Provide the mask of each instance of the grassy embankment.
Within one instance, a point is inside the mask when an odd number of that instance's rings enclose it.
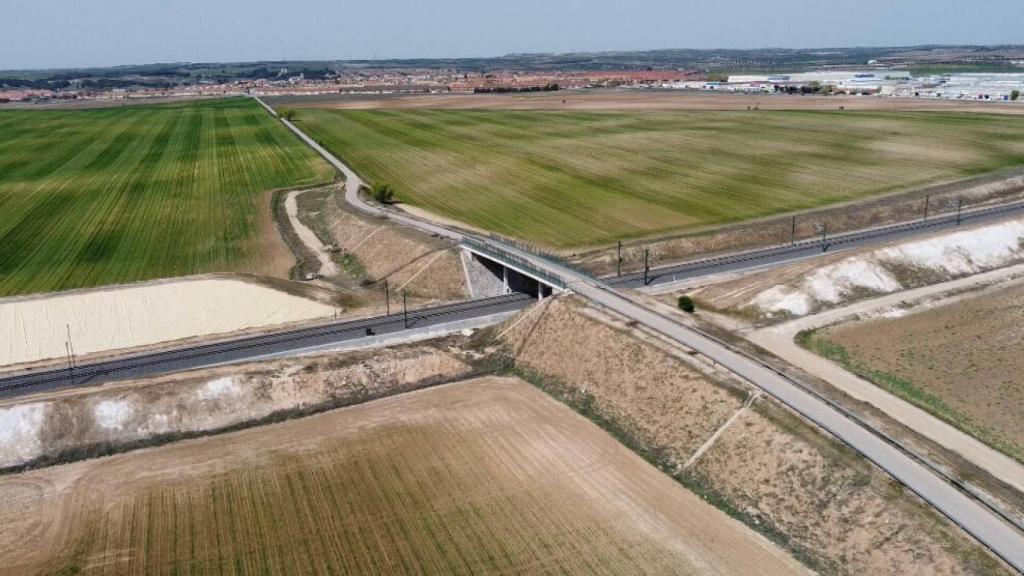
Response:
[[[331,182],[334,172],[251,100],[236,99],[87,110],[0,110],[0,232],[0,296],[51,291],[215,271],[286,272],[293,260],[278,236],[271,217],[270,190]]]
[[[962,113],[804,112],[604,112],[420,110],[396,111],[302,109],[298,111],[298,124],[369,179],[394,184],[399,200],[478,227],[555,248],[567,249],[704,227],[851,200],[1024,164],[1024,118]]]

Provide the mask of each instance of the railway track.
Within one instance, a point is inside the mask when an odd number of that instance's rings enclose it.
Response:
[[[407,316],[401,313],[362,319],[343,321],[308,327],[140,354],[65,368],[18,373],[0,378],[0,397],[8,397],[63,388],[130,378],[135,378],[247,360],[357,340],[380,335],[397,333],[408,329],[429,327],[465,319],[477,318],[522,309],[536,300],[528,295],[515,293],[507,295],[409,311]]]
[[[651,286],[727,272],[742,271],[758,267],[776,265],[795,260],[867,246],[911,238],[932,232],[955,229],[965,224],[975,225],[1002,220],[1012,216],[1024,214],[1024,200],[964,212],[960,215],[952,214],[943,214],[921,221],[907,222],[841,234],[824,240],[804,240],[791,245],[774,247],[729,254],[656,268],[649,272],[646,285]],[[607,285],[618,288],[639,288],[644,286],[643,272],[602,279]]]

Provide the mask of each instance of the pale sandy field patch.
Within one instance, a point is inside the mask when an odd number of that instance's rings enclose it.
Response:
[[[227,278],[194,278],[28,297],[17,297],[0,300],[0,366],[64,357],[69,331],[76,355],[83,355],[193,337],[330,316],[336,311],[334,307],[253,283]]]

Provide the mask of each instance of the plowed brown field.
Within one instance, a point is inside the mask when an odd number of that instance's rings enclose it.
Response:
[[[1024,461],[1024,386],[1020,377],[1024,364],[1021,346],[1024,293],[1024,284],[1017,283],[949,304],[916,311],[894,318],[877,318],[833,326],[811,340],[814,348],[875,383],[969,433],[1019,461]]]
[[[317,97],[278,97],[269,99],[272,103],[294,107],[312,106],[345,109],[478,109],[501,110],[745,110],[756,105],[761,110],[836,110],[841,106],[848,110],[897,111],[946,111],[1024,114],[1024,105],[976,101],[937,100],[870,97],[763,95],[697,92],[677,90],[593,90],[526,94],[457,94],[396,96],[328,95]]]
[[[511,379],[488,378],[407,394],[278,425],[0,478],[0,552],[6,573],[163,574],[414,573],[762,574],[803,572],[799,564],[773,544],[701,500],[640,459],[595,426],[527,384]]]

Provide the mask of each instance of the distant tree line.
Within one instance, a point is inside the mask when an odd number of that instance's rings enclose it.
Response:
[[[244,69],[241,69],[231,74],[218,76],[226,79],[223,81],[244,80],[270,80],[277,79],[280,73],[280,68],[272,68],[267,66]],[[295,76],[302,74],[306,79],[315,80],[321,80],[333,77],[336,73],[334,69],[326,67],[318,68],[289,68],[288,76]]]
[[[474,88],[474,93],[508,93],[531,92],[554,91],[559,90],[559,85],[556,83],[551,83],[541,86],[517,87],[505,86],[483,87],[478,87]]]
[[[90,79],[82,80],[78,85],[84,89],[99,89],[122,88],[128,88],[142,86],[152,88],[171,88],[177,85],[177,83],[163,80],[159,81],[145,80],[128,80],[101,78],[96,80]]]
[[[788,94],[831,94],[835,89],[829,85],[819,84],[814,82],[809,85],[795,86],[783,86],[775,85],[773,89],[777,92],[782,92]]]
[[[35,80],[16,78],[0,78],[0,86],[11,88],[40,89],[47,90],[61,89],[69,87],[71,83],[65,80],[54,81],[46,80]]]
[[[147,87],[152,88],[173,88],[177,83],[164,80],[130,80],[111,78],[85,79],[76,84],[66,79],[54,80],[49,80],[10,78],[0,78],[0,87],[45,90],[63,90],[79,88],[87,90],[99,90],[115,88]]]
[[[264,64],[263,66],[217,69],[189,69],[185,67],[135,67],[65,71],[31,77],[0,77],[0,87],[43,90],[64,90],[78,88],[93,90],[139,87],[156,88],[171,88],[176,86],[196,84],[200,81],[211,81],[217,83],[226,83],[238,80],[272,80],[278,78],[281,70]],[[301,74],[307,79],[322,80],[335,76],[335,70],[325,66],[311,68],[289,69],[289,76]]]

